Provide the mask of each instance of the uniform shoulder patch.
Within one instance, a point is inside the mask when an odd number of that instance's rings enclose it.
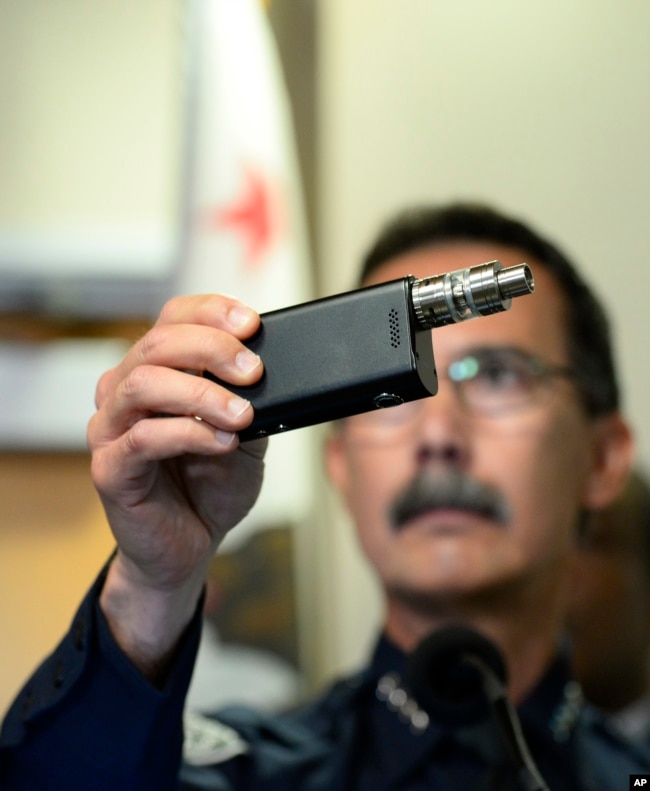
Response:
[[[195,766],[203,766],[222,763],[233,757],[246,753],[248,749],[248,744],[237,731],[215,719],[206,717],[196,712],[190,711],[185,711],[183,717],[184,730],[183,753],[183,759],[187,764]]]

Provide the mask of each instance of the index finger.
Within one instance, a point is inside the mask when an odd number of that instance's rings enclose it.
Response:
[[[226,331],[240,339],[248,338],[259,328],[260,318],[256,311],[235,298],[216,294],[201,294],[188,296],[178,296],[171,299],[164,305],[156,321],[156,325],[175,324],[196,324],[208,326]]]

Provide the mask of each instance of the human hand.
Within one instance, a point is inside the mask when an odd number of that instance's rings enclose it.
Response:
[[[253,412],[251,404],[197,373],[208,369],[223,381],[237,385],[253,384],[262,375],[263,363],[241,343],[259,327],[259,315],[230,297],[204,296],[175,298],[166,304],[153,328],[136,343],[118,366],[103,375],[96,390],[97,411],[89,423],[88,441],[92,456],[91,474],[119,548],[102,593],[102,605],[117,638],[135,660],[140,649],[130,643],[141,638],[151,644],[143,650],[153,657],[170,648],[194,610],[212,556],[225,534],[245,516],[257,498],[262,482],[265,440],[239,444],[236,432],[251,423]]]

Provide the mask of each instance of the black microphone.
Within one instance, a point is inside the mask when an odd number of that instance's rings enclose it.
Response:
[[[527,791],[550,791],[537,768],[523,736],[518,715],[507,694],[507,673],[504,660],[498,648],[487,638],[475,630],[462,626],[450,626],[432,633],[422,641],[410,657],[406,680],[415,699],[428,714],[452,725],[469,724],[483,716],[487,701],[507,745],[523,788]]]

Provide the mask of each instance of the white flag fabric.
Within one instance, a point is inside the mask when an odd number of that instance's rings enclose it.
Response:
[[[188,206],[188,243],[177,286],[178,293],[216,292],[232,295],[262,312],[306,301],[311,295],[306,225],[290,106],[272,31],[260,0],[197,0],[193,60],[193,104],[189,127],[190,168]],[[311,498],[308,431],[298,431],[271,438],[267,462],[267,472],[260,500],[247,520],[249,525],[269,524],[302,518]],[[233,541],[245,533],[241,528],[233,532]]]
[[[197,0],[194,64],[194,104],[190,126],[190,151],[189,244],[179,283],[186,293],[217,292],[234,295],[261,311],[284,307],[309,298],[309,268],[302,196],[290,107],[273,35],[259,0]]]

